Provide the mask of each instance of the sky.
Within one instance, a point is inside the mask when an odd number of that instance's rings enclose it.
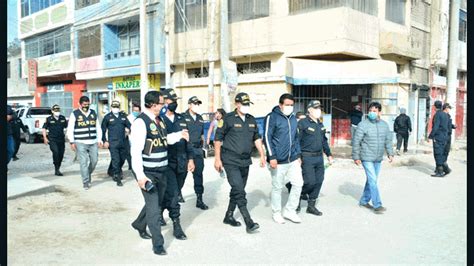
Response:
[[[7,42],[9,43],[15,38],[18,36],[18,27],[17,20],[18,22],[17,13],[17,0],[8,0],[7,17],[7,26],[8,24],[7,35],[8,33]]]

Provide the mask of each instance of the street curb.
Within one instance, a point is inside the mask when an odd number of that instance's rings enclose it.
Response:
[[[8,176],[7,193],[7,200],[14,199],[26,196],[40,195],[43,194],[54,192],[56,191],[56,186],[48,182],[40,180],[27,176]]]

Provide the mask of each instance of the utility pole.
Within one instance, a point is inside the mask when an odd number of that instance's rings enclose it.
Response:
[[[449,28],[448,54],[447,65],[447,95],[446,102],[450,103],[452,107],[451,112],[451,116],[455,122],[456,112],[457,88],[458,87],[457,80],[458,53],[459,24],[459,20],[460,0],[451,0],[450,3]],[[455,137],[450,140],[454,142]]]
[[[170,90],[171,86],[171,79],[170,60],[169,39],[169,18],[168,14],[169,6],[168,8],[169,2],[169,0],[165,0],[164,5],[164,21],[165,27],[164,25],[165,45],[165,88]]]
[[[227,67],[229,59],[229,54],[228,31],[228,0],[221,0],[221,6],[220,11],[221,9],[220,26],[221,27],[220,34],[221,32],[220,41],[220,48],[221,52],[220,56],[221,60],[220,59],[221,64],[220,69],[221,67],[221,93],[223,108],[226,112],[230,112],[230,105],[229,92],[227,84]]]
[[[146,31],[147,27],[146,22],[146,8],[147,0],[140,0],[140,8],[139,12],[140,16],[139,20],[140,24],[140,62],[141,66],[140,79],[140,89],[141,107],[143,111],[145,107],[144,105],[145,101],[144,102],[145,95],[148,91],[148,59],[147,38]]]
[[[208,58],[209,66],[208,71],[209,75],[208,94],[208,112],[210,113],[214,112],[214,67],[216,59],[216,55],[215,51],[216,45],[216,28],[215,30],[216,24],[216,0],[209,0],[210,16],[210,28],[209,26],[210,34],[209,51]]]

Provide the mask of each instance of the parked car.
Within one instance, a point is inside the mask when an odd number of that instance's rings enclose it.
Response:
[[[27,143],[34,143],[36,139],[42,137],[42,128],[45,121],[47,117],[53,113],[49,107],[23,107],[16,110],[18,116],[27,129],[27,132],[22,133],[22,138],[24,138]]]

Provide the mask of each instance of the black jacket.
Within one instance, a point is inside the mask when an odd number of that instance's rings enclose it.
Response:
[[[394,131],[397,133],[407,133],[412,131],[412,129],[410,117],[405,114],[401,114],[395,119],[394,124]]]
[[[451,124],[449,126],[449,120],[448,115],[444,112],[440,110],[438,110],[435,114],[433,118],[433,123],[432,130],[429,135],[428,137],[429,139],[433,139],[437,141],[446,141],[448,137],[448,128],[450,131],[452,127]]]

